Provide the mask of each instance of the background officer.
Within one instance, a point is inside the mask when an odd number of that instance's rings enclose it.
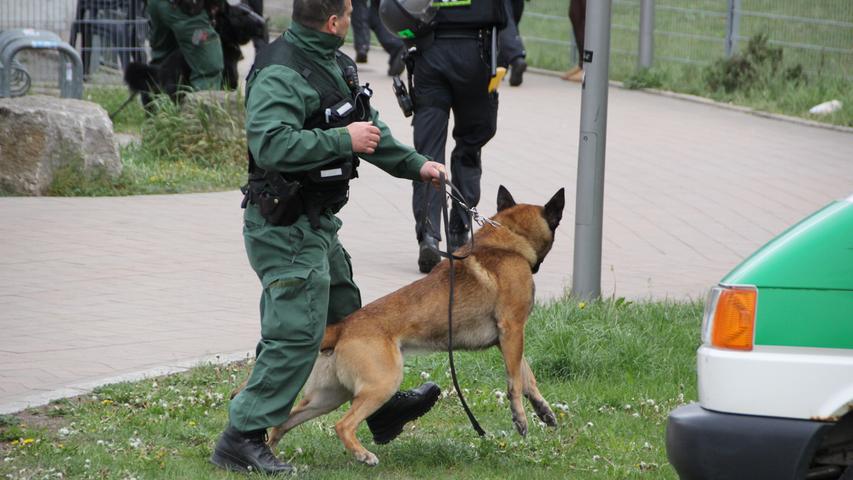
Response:
[[[397,177],[418,181],[437,181],[444,165],[428,160],[413,149],[397,142],[368,102],[370,94],[357,84],[356,63],[338,50],[348,30],[352,8],[349,0],[295,0],[290,30],[261,50],[248,77],[246,100],[250,180],[246,192],[243,235],[249,261],[262,283],[261,310],[261,337],[256,350],[256,362],[245,387],[233,399],[229,408],[229,424],[217,443],[211,461],[221,467],[234,470],[259,470],[266,473],[284,473],[293,469],[277,459],[263,441],[266,428],[281,424],[288,418],[295,399],[312,370],[327,323],[336,323],[361,306],[360,292],[353,281],[350,260],[337,235],[341,222],[335,214],[346,202],[358,156]],[[414,391],[398,393],[366,421],[377,443],[387,443],[401,432],[405,423],[429,411],[441,391],[431,382]]]
[[[517,27],[523,14],[525,0],[505,0],[506,4],[506,9],[509,14],[507,20],[506,25],[499,33],[499,40],[500,46],[498,63],[501,66],[510,68],[510,77],[509,82],[510,86],[520,86],[523,81],[523,75],[527,68],[526,57],[526,51]]]
[[[389,55],[389,63],[388,76],[400,75],[404,68],[403,58],[405,51],[403,42],[390,32],[381,22],[378,12],[379,0],[353,0],[352,30],[357,63],[366,63],[371,41],[371,30],[375,33],[380,44]]]
[[[502,28],[506,21],[505,2],[492,0],[468,0],[441,2],[431,2],[427,0],[381,0],[380,15],[389,30],[417,46],[413,58],[414,143],[417,151],[441,163],[445,163],[445,150],[450,111],[454,116],[453,138],[456,142],[450,157],[452,178],[467,205],[474,208],[480,200],[481,148],[495,135],[498,103],[497,91],[488,91],[494,65],[492,46],[493,27]],[[439,229],[444,193],[435,190],[420,182],[414,182],[412,203],[419,249],[418,265],[421,272],[428,273],[441,259],[436,250],[441,237]],[[454,203],[451,211],[448,246],[452,252],[468,240],[470,226],[466,224],[467,214]]]
[[[224,63],[220,39],[212,24],[207,7],[208,1],[215,7],[221,5],[223,0],[148,0],[147,10],[150,26],[149,39],[152,55],[151,65],[157,65],[175,50],[180,49],[191,70],[190,85],[197,90],[209,90],[221,88]]]

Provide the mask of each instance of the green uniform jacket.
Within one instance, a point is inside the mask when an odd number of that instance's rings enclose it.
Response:
[[[345,158],[352,154],[351,138],[346,128],[303,130],[304,121],[320,108],[319,93],[297,72],[282,65],[271,65],[252,74],[248,80],[246,100],[247,119],[246,124],[248,144],[257,165],[262,169],[283,172],[299,172],[317,167],[336,159]],[[359,154],[360,157],[396,177],[420,181],[419,171],[427,158],[395,140],[387,126],[380,119],[376,110],[372,109],[371,117],[374,125],[380,129],[380,143],[373,154]],[[293,45],[302,50],[320,66],[330,72],[338,82],[341,92],[348,96],[352,96],[335,59],[336,50],[343,44],[343,38],[311,29],[294,22],[284,35]]]
[[[191,70],[190,81],[193,88],[200,90],[213,90],[221,88],[224,63],[220,37],[213,27],[206,11],[194,16],[187,15],[176,5],[167,0],[149,0],[146,11],[150,22],[149,42],[152,50],[152,64],[158,64],[179,48]]]

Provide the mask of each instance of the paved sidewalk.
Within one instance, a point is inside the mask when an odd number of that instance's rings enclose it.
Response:
[[[257,314],[260,287],[244,256],[241,233],[240,195],[237,190],[219,193],[112,198],[0,198],[0,414],[59,397],[80,393],[105,382],[185,369],[203,359],[240,359],[253,350],[259,331]],[[658,95],[614,88],[610,90],[602,285],[605,294],[643,299],[696,299],[748,254],[795,221],[832,200],[853,194],[853,134],[799,125]],[[552,77],[527,73],[522,88],[502,87],[498,136],[484,150],[481,211],[494,214],[497,186],[504,184],[519,202],[544,203],[559,187],[566,187],[567,203],[555,247],[536,278],[539,300],[558,297],[571,283],[576,168],[581,88]],[[410,185],[364,163],[342,216],[345,223],[341,235],[354,260],[355,274],[366,303],[418,278],[414,229],[410,211]],[[375,104],[400,140],[411,143],[411,127],[398,110],[385,69],[385,55],[375,50],[360,76],[378,92]]]

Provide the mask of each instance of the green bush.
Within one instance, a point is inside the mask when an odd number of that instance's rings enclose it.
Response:
[[[154,101],[151,116],[142,124],[142,149],[151,155],[162,160],[171,161],[187,160],[208,167],[216,167],[225,165],[244,164],[247,150],[243,121],[242,101],[237,100],[233,102],[240,111],[235,111],[216,101],[205,101],[204,97],[189,99],[179,104],[174,103],[166,96],[157,96]]]
[[[706,69],[706,83],[711,91],[723,91],[730,93],[737,91],[747,91],[781,81],[786,84],[793,86],[805,83],[807,79],[802,64],[797,64],[784,69],[782,48],[769,46],[767,34],[760,34],[751,38],[744,52],[733,55],[729,58],[717,60]]]
[[[664,84],[665,80],[664,75],[660,70],[658,70],[648,68],[639,70],[628,76],[623,83],[623,87],[630,89],[655,88],[661,88]]]

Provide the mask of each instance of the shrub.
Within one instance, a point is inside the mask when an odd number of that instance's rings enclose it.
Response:
[[[150,117],[143,123],[141,131],[142,135],[141,148],[149,155],[162,160],[173,161],[186,160],[208,167],[245,164],[247,148],[243,120],[244,116],[242,104],[237,94],[226,94],[219,96],[202,92],[186,98],[181,104],[175,104],[166,96],[159,96],[155,98]]]
[[[736,54],[726,59],[719,59],[707,68],[705,74],[706,85],[713,91],[723,91],[730,93],[737,91],[746,91],[778,81],[780,70],[782,81],[795,84],[806,83],[806,77],[803,67],[799,64],[783,69],[783,49],[769,45],[767,34],[758,34],[750,39],[744,52]]]

